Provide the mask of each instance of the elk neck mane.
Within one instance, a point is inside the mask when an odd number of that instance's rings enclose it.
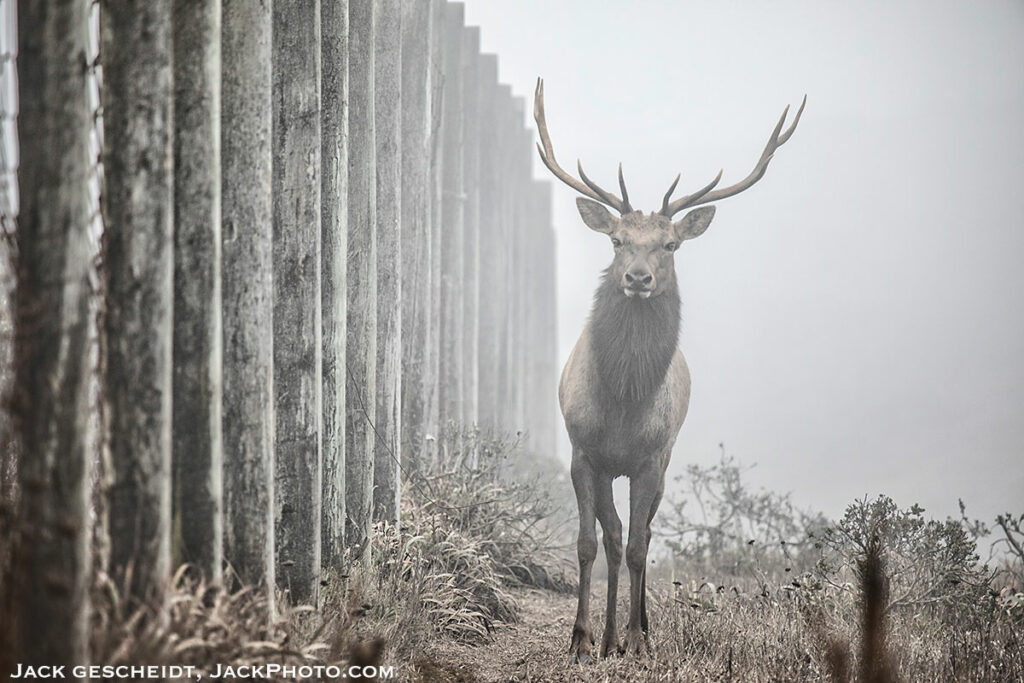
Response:
[[[615,278],[606,270],[596,291],[590,321],[590,343],[598,377],[605,395],[610,399],[621,402],[640,402],[662,384],[677,348],[681,305],[678,288],[674,279],[662,294],[645,299],[627,298]]]

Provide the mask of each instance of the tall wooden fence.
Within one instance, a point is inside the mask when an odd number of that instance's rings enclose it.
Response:
[[[375,520],[397,521],[405,472],[433,457],[449,426],[496,435],[524,433],[523,448],[551,458],[555,445],[555,267],[549,186],[531,178],[532,132],[525,127],[526,102],[498,81],[498,58],[480,52],[480,29],[466,26],[463,5],[439,0],[275,0],[272,4],[232,0],[105,0],[101,10],[92,0],[21,1],[9,0],[0,0],[1,207],[11,260],[3,274],[14,290],[4,297],[1,357],[11,408],[2,466],[4,503],[19,511],[25,584],[17,593],[26,663],[78,662],[85,658],[87,587],[95,556],[116,576],[130,575],[128,599],[157,599],[173,565],[188,560],[214,582],[226,567],[242,582],[286,588],[294,601],[317,601],[321,576],[340,567],[346,552],[361,556]]]

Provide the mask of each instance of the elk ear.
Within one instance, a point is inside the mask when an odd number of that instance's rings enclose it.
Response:
[[[619,221],[602,205],[595,201],[581,197],[577,197],[576,202],[578,210],[585,224],[593,230],[607,234],[613,232]]]
[[[680,220],[673,224],[674,231],[676,236],[680,242],[698,237],[703,234],[710,224],[715,214],[715,206],[699,207],[689,212]]]

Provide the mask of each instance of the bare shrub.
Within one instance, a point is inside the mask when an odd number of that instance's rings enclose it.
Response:
[[[986,610],[992,574],[980,561],[975,541],[960,520],[939,521],[926,518],[924,509],[917,505],[901,510],[889,496],[880,495],[875,500],[861,499],[848,506],[842,519],[825,529],[817,539],[821,554],[816,569],[822,580],[842,588],[850,586],[842,581],[859,560],[867,555],[876,536],[884,548],[889,584],[886,611],[907,608],[960,619],[966,611]]]
[[[742,476],[753,467],[744,467],[733,457],[726,454],[722,444],[719,462],[709,467],[691,464],[684,473],[675,478],[676,487],[683,495],[670,495],[658,517],[657,533],[663,537],[677,564],[691,571],[711,572],[736,577],[749,574],[756,569],[760,573],[780,573],[811,568],[816,558],[811,533],[828,525],[823,516],[798,509],[787,494],[751,489]]]
[[[994,548],[1004,550],[1004,560],[999,569],[999,581],[1002,586],[1024,601],[1024,567],[1024,513],[1016,516],[1008,512],[996,516],[996,525],[1002,534],[994,543]]]
[[[996,516],[994,528],[979,520],[969,518],[966,513],[966,507],[962,500],[959,503],[962,523],[977,544],[988,539],[990,543],[987,563],[993,567],[992,589],[997,591],[996,601],[1000,610],[1018,623],[1024,623],[1024,514],[1016,516],[1008,512]]]
[[[674,584],[671,595],[655,598],[657,616],[666,632],[656,630],[658,658],[686,660],[685,677],[694,679],[794,680],[827,678],[836,681],[951,680],[1013,681],[1024,675],[1024,653],[1018,641],[1024,599],[1005,566],[993,573],[978,556],[978,541],[988,534],[986,525],[964,519],[932,520],[919,505],[903,509],[886,496],[854,501],[837,522],[794,508],[788,495],[752,490],[743,479],[747,469],[723,451],[720,461],[711,467],[692,466],[676,480],[685,495],[668,502],[659,531],[673,553]],[[1003,532],[1004,565],[1017,567],[1012,541],[1020,541],[1021,520],[1001,514],[994,529]]]

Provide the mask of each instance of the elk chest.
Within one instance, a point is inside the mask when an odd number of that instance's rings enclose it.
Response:
[[[622,400],[611,395],[604,389],[593,364],[593,353],[587,341],[589,335],[585,331],[572,353],[563,371],[559,393],[561,408],[569,437],[575,451],[612,476],[634,476],[639,470],[668,457],[687,412],[690,387],[689,371],[682,353],[676,349],[663,381],[648,395],[638,400]]]

